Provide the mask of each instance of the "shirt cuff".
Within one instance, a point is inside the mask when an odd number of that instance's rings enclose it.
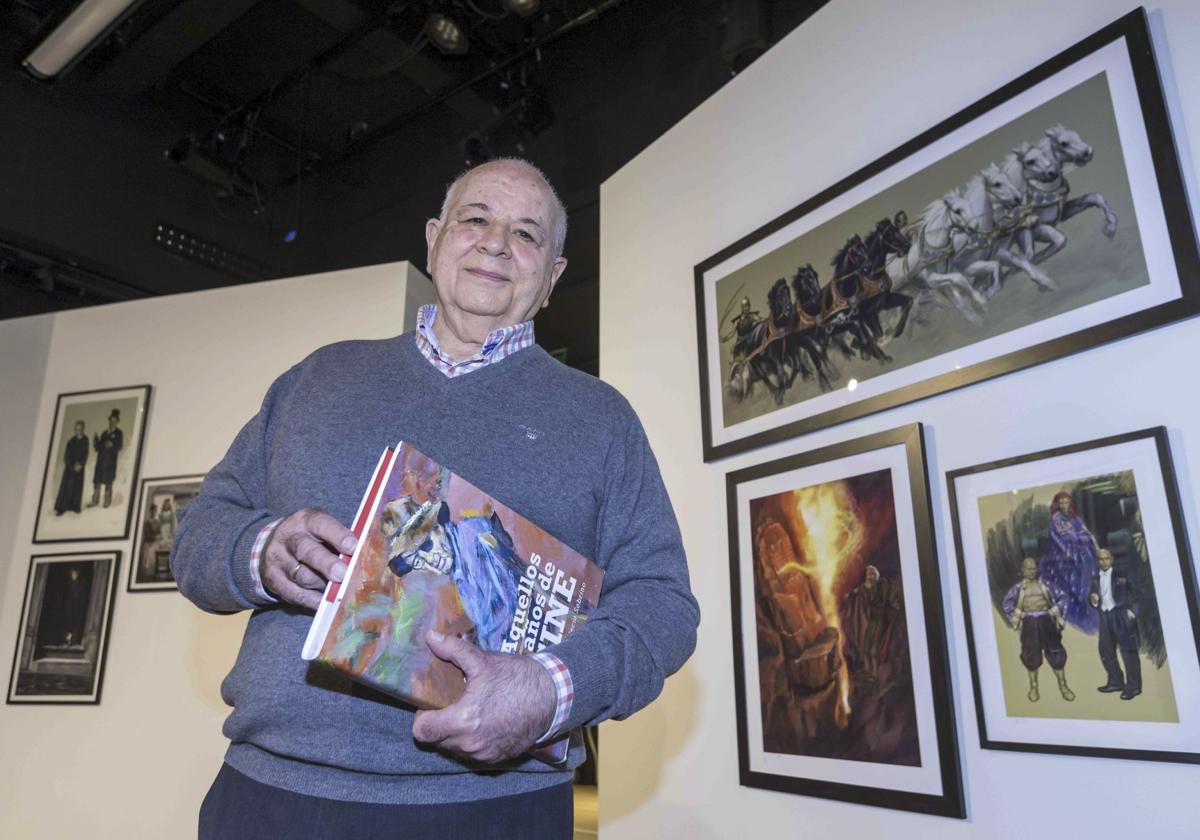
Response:
[[[257,597],[261,598],[270,603],[275,603],[279,600],[266,590],[261,578],[260,565],[263,551],[275,528],[283,519],[279,518],[269,523],[261,529],[255,540],[250,553],[250,573]]]
[[[534,654],[530,657],[547,669],[554,683],[556,694],[556,706],[554,715],[549,727],[537,743],[548,741],[558,732],[568,718],[573,704],[574,694],[573,680],[567,667],[559,658],[545,650]]]

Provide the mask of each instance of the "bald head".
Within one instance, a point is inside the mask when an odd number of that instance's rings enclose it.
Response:
[[[495,169],[519,170],[539,181],[546,191],[554,216],[549,233],[554,258],[560,257],[563,251],[567,230],[567,215],[566,210],[556,191],[540,168],[524,159],[511,157],[493,159],[493,160],[462,172],[451,182],[446,191],[439,216],[440,220],[443,224],[459,190],[465,181],[471,176]]]

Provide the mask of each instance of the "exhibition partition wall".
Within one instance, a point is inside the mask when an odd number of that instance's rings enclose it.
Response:
[[[239,429],[257,410],[270,381],[318,347],[338,340],[385,338],[414,327],[417,307],[434,299],[432,285],[409,263],[397,263],[111,305],[0,323],[4,381],[1,513],[6,552],[0,564],[0,650],[15,651],[32,556],[88,555],[95,568],[107,575],[113,551],[121,554],[109,616],[100,701],[97,705],[6,705],[0,708],[0,742],[5,746],[0,778],[0,835],[7,837],[194,837],[198,806],[220,764],[225,744],[219,729],[227,711],[219,696],[220,683],[235,658],[247,615],[217,616],[202,613],[173,590],[128,591],[134,539],[142,524],[135,519],[128,538],[32,544],[59,395],[150,385],[139,476],[152,479],[202,474],[218,461]],[[111,510],[135,500],[121,495],[129,463],[118,468]],[[41,519],[65,533],[76,514],[66,512],[59,522],[45,509]],[[130,450],[134,419],[125,411],[121,421]],[[63,455],[56,439],[50,462],[56,466]],[[136,405],[140,391],[114,395]],[[90,500],[91,483],[84,488],[84,505]],[[53,687],[41,700],[56,700]]]
[[[771,237],[815,207],[817,227],[853,207],[828,189],[1135,9],[1120,0],[1076,2],[831,2],[604,184],[601,193],[601,376],[625,393],[644,422],[679,517],[702,617],[697,652],[651,707],[627,721],[604,724],[600,826],[604,837],[838,836],[904,838],[1010,837],[1013,833],[1192,836],[1196,825],[1187,794],[1197,785],[1195,600],[1196,488],[1200,480],[1200,399],[1191,383],[1190,360],[1200,354],[1200,326],[1190,304],[1134,333],[1113,331],[1069,349],[954,381],[910,402],[881,400],[863,410],[837,411],[861,382],[830,375],[832,391],[817,389],[817,359],[787,360],[728,387],[728,369],[713,377],[712,360],[728,361],[744,294],[761,317],[770,311],[765,289],[779,276],[791,281],[799,265],[779,265],[700,317],[701,329],[713,331],[706,359],[698,353],[697,285],[736,242],[747,253],[757,234]],[[843,684],[836,655],[806,660],[785,676],[743,673],[764,663],[775,638],[759,629],[781,620],[760,595],[796,571],[768,560],[798,540],[765,529],[783,504],[807,505],[806,491],[855,494],[859,535],[841,534],[842,545],[887,541],[914,562],[880,574],[898,609],[908,605],[908,693],[914,695],[921,745],[892,742],[890,759],[836,752],[855,733],[872,750],[904,728],[855,729],[854,711],[884,707],[870,688],[832,698],[833,734],[808,753],[786,737],[821,728],[822,692],[765,703],[773,679],[793,686],[828,665],[830,685]],[[1065,491],[1060,520],[1097,537],[1080,549],[1093,564],[1103,548],[1153,576],[1164,633],[1177,621],[1168,662],[1145,652],[1144,695],[1097,692],[1104,676],[1086,599],[1065,609],[1066,691],[1055,682],[1056,658],[1041,668],[1040,697],[1031,690],[1019,658],[1023,646],[998,603],[1019,578],[1022,552],[1049,567],[1054,556],[1045,539],[1051,496]],[[1108,221],[1099,208],[1061,228],[1075,240],[1034,267],[1003,269],[998,290],[979,277],[959,297],[917,298],[906,335],[895,338],[896,318],[882,317],[882,329],[846,338],[855,356],[877,343],[896,360],[947,322],[962,334],[989,327],[1015,294],[1050,314],[1070,284],[1040,293],[1031,279],[1041,270],[1066,281],[1071,261],[1096,260],[1079,279],[1110,277],[1132,234],[1149,243],[1148,219],[1157,212],[1172,235],[1145,247],[1147,261],[1179,259],[1179,286],[1195,290],[1194,232],[1180,203],[1135,201],[1137,212],[1121,212],[1114,237],[1085,238]],[[1200,6],[1187,0],[1164,0],[1146,11],[1186,191],[1194,208],[1200,129]],[[1035,530],[1017,535],[1011,578],[988,580],[999,566],[964,536],[969,604],[963,601],[946,473],[958,471],[960,519],[1008,508],[1038,520]],[[799,387],[835,406],[827,417],[728,430],[702,423],[702,374],[715,404],[740,411],[735,391],[756,388],[742,404],[784,414]],[[875,687],[887,681],[887,641],[855,639],[848,619],[857,591],[844,581],[809,607],[841,622],[848,671]],[[953,174],[897,199],[886,215],[912,240],[922,207],[965,180]],[[1096,142],[1095,152],[1060,170],[1080,194],[1118,144]],[[829,344],[829,355],[842,372],[859,370],[868,396],[892,359],[849,359]],[[805,256],[825,284],[848,229]],[[1138,121],[1120,123],[1120,143],[1130,173]],[[971,667],[976,654],[985,697],[978,711]],[[1056,235],[1030,221],[1038,252]],[[865,240],[882,212],[857,221]],[[989,152],[999,163],[1020,136]],[[1108,70],[1115,103],[1120,73]],[[965,823],[955,806],[959,778]],[[1136,463],[1136,492],[1125,472]],[[961,302],[976,309],[957,320]]]

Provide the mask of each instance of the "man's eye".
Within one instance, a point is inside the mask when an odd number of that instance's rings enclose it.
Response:
[[[537,242],[536,238],[527,230],[519,229],[516,233],[518,237],[519,237],[529,242]]]

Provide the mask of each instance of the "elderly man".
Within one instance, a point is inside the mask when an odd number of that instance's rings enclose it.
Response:
[[[281,376],[181,517],[171,563],[181,591],[201,608],[216,612],[253,609],[237,662],[221,688],[233,710],[223,729],[232,744],[201,810],[201,837],[308,837],[567,838],[572,825],[570,771],[584,756],[576,737],[566,767],[551,767],[525,755],[530,748],[583,725],[629,715],[650,702],[693,649],[699,610],[690,592],[678,527],[642,427],[626,401],[609,386],[559,364],[533,343],[532,321],[564,270],[565,211],[542,173],[524,161],[504,160],[473,169],[450,185],[440,217],[427,222],[428,264],[439,302],[419,311],[417,331],[388,340],[347,342],[322,348]],[[433,653],[463,669],[468,685],[461,700],[444,710],[412,711],[301,662],[300,647],[326,581],[345,575],[337,553],[354,550],[354,537],[346,527],[382,447],[402,438],[544,528],[606,569],[601,605],[585,625],[552,650],[529,658],[485,652],[459,638],[428,637]]]

